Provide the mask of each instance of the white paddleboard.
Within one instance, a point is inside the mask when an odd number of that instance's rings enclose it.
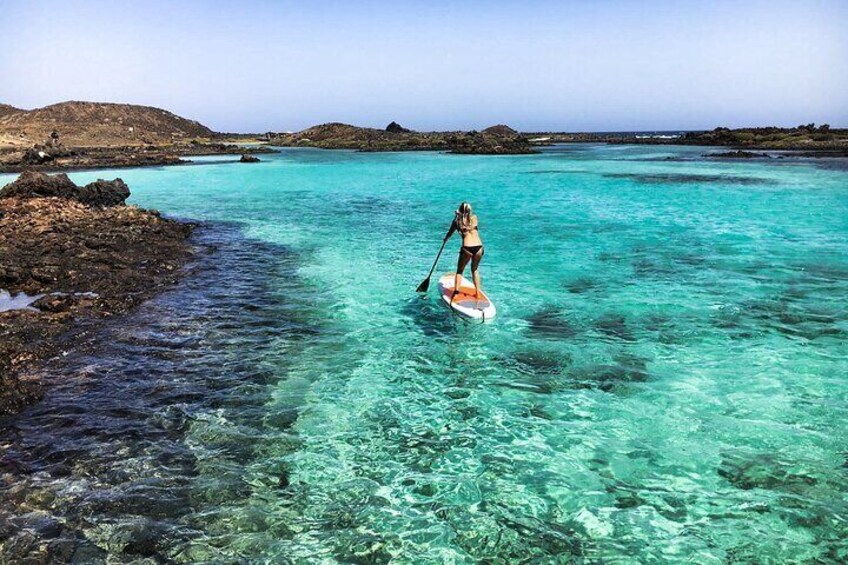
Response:
[[[485,322],[494,318],[496,314],[496,308],[487,295],[482,291],[480,298],[476,298],[473,284],[461,275],[459,293],[453,296],[456,273],[447,273],[440,278],[438,286],[443,302],[458,314],[466,318]]]

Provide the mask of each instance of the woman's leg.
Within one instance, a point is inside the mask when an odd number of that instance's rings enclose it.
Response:
[[[472,264],[471,268],[472,272],[472,278],[475,289],[475,296],[480,299],[481,289],[481,285],[478,267],[484,253],[484,249],[481,247],[474,255],[472,259]]]
[[[459,255],[456,274],[455,278],[454,293],[455,294],[459,291],[460,285],[460,279],[463,272],[470,259],[472,258],[471,254],[463,249],[460,249]]]

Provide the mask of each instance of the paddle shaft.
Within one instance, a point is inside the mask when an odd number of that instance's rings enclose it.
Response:
[[[440,256],[447,242],[447,239],[444,239],[436,258],[426,279],[430,279],[435,269],[440,258]]]
[[[434,271],[437,265],[448,239],[446,234],[435,260],[426,278],[418,287],[418,291],[426,291],[429,286],[429,282]],[[447,232],[450,233],[450,228]]]

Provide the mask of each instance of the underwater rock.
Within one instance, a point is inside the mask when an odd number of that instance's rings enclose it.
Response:
[[[553,354],[541,351],[519,351],[510,356],[501,360],[501,364],[519,376],[511,378],[500,384],[505,387],[531,391],[543,394],[552,394],[569,388],[570,386],[565,374],[566,369],[571,365],[571,357],[567,355]]]
[[[565,287],[570,293],[577,294],[581,294],[597,288],[599,285],[597,281],[589,278],[577,278],[565,283]]]
[[[687,173],[605,173],[601,176],[606,178],[625,179],[642,184],[712,184],[762,185],[774,182],[762,178],[734,175],[703,174]]]
[[[616,338],[625,341],[636,341],[632,331],[627,325],[625,316],[613,313],[608,313],[603,315],[596,320],[595,325],[598,331],[608,336]]]
[[[619,364],[596,364],[576,367],[570,370],[568,375],[574,388],[596,388],[605,392],[611,392],[620,384],[639,382],[647,382],[648,374],[644,371],[623,366]]]
[[[554,339],[564,339],[574,337],[579,332],[565,317],[564,312],[554,307],[547,307],[526,318],[529,325],[529,332],[535,337]]]
[[[768,454],[759,454],[752,457],[741,454],[724,453],[717,473],[739,489],[746,490],[757,488],[772,490],[784,490],[792,492],[801,492],[818,483],[816,478],[803,473],[797,473],[787,468],[772,455]]]

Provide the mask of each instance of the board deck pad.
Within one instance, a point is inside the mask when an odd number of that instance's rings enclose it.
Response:
[[[483,291],[480,298],[475,297],[475,292],[473,284],[462,276],[460,280],[459,292],[454,298],[453,294],[456,273],[446,273],[439,280],[439,289],[443,302],[456,312],[464,317],[484,321],[491,320],[496,314],[495,306],[487,295]]]

